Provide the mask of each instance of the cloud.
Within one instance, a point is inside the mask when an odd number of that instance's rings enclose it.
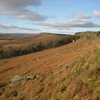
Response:
[[[90,16],[84,13],[78,13],[74,15],[79,19],[87,19],[92,18]]]
[[[42,21],[47,19],[49,17],[41,15],[35,12],[30,11],[22,9],[18,10],[15,10],[2,12],[1,14],[10,15],[11,15],[12,18],[20,19],[24,20],[37,21]]]
[[[18,8],[25,7],[30,5],[37,6],[41,4],[41,0],[0,0],[0,7],[3,7],[4,10],[4,6],[6,8],[10,8],[8,9],[12,8],[10,9],[14,8]]]
[[[100,12],[96,11],[93,11],[93,16],[97,18],[100,18]]]
[[[35,32],[33,31],[39,31],[41,30],[30,28],[28,28],[15,26],[8,24],[0,24],[0,29],[6,30],[7,32],[7,30],[14,31],[28,31],[33,32],[31,31]]]
[[[92,22],[84,20],[71,20],[67,21],[60,22],[52,23],[54,22],[50,23],[52,22],[43,23],[39,23],[39,25],[46,26],[47,27],[60,28],[96,28],[100,27],[100,24],[96,24]]]
[[[44,15],[39,14],[36,12],[27,10],[26,7],[31,6],[37,6],[41,5],[41,0],[0,0],[0,14],[3,15],[8,15],[13,18],[26,20],[35,21],[42,21],[47,19],[49,17],[46,16],[42,16]]]

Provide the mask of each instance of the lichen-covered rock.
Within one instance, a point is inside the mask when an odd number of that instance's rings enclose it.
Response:
[[[94,32],[90,31],[92,32],[88,31],[86,32],[81,32],[75,33],[75,36],[81,38],[88,39],[93,38],[100,37],[100,32],[98,31],[99,32]]]
[[[12,83],[14,83],[22,80],[22,77],[17,75],[15,75],[11,80]]]
[[[17,83],[24,80],[34,80],[36,77],[36,75],[29,75],[22,77],[18,75],[15,75],[13,78],[12,76],[11,83]]]
[[[25,76],[24,79],[27,80],[32,80],[36,78],[36,75],[27,75],[29,76]]]

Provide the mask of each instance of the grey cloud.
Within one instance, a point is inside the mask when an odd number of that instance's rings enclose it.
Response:
[[[27,28],[15,26],[7,24],[0,24],[0,29],[9,30],[13,31],[14,30],[29,31],[39,31],[41,30],[31,28]]]
[[[62,28],[96,28],[100,27],[100,24],[96,24],[92,22],[84,20],[70,20],[72,21],[67,21],[54,23],[49,23],[51,22],[45,23],[39,23],[39,25],[50,27],[59,28],[59,27]]]
[[[20,19],[34,21],[42,21],[47,19],[48,17],[37,13],[37,12],[26,10],[26,8],[24,7],[31,6],[37,6],[41,4],[41,0],[0,0],[0,14],[3,15],[8,15],[12,18]]]
[[[0,0],[0,9],[1,7],[6,8],[19,8],[31,5],[36,6],[40,5],[41,4],[41,0]]]
[[[36,21],[42,21],[47,19],[49,17],[41,15],[35,12],[30,11],[21,9],[22,10],[15,10],[2,12],[2,14],[11,15],[13,15],[11,17],[13,18],[25,20]]]

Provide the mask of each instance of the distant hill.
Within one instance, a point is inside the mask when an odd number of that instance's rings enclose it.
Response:
[[[69,35],[63,35],[50,33],[46,33],[34,34],[26,34],[28,35],[24,34],[19,34],[19,32],[16,36],[16,34],[0,34],[0,46],[8,46],[6,47],[11,46],[21,45],[25,44],[23,45],[34,43],[41,42],[45,41],[43,42],[47,41],[58,38],[60,36],[71,36]]]
[[[75,36],[73,35],[62,35],[58,34],[46,33],[40,33],[40,34],[24,35],[12,35],[10,34],[0,35],[0,59],[12,57],[23,55],[35,52],[41,51],[47,49],[56,47],[70,43],[74,40],[75,40]]]

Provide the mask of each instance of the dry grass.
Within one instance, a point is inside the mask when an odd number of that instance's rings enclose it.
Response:
[[[39,52],[32,54],[22,56],[3,60],[0,60],[0,73],[0,79],[2,83],[6,83],[6,85],[2,86],[0,90],[0,100],[99,100],[100,98],[99,94],[100,92],[100,66],[100,48],[98,48],[96,44],[100,44],[100,39],[90,39],[88,40],[79,40],[73,43],[63,46],[56,48],[54,48]],[[34,80],[27,80],[13,86],[9,86],[9,81],[11,80],[12,76],[17,75],[23,76],[27,75],[31,75],[34,74],[40,76],[38,77]],[[81,49],[78,51],[76,50]],[[8,69],[10,70],[5,70]]]

